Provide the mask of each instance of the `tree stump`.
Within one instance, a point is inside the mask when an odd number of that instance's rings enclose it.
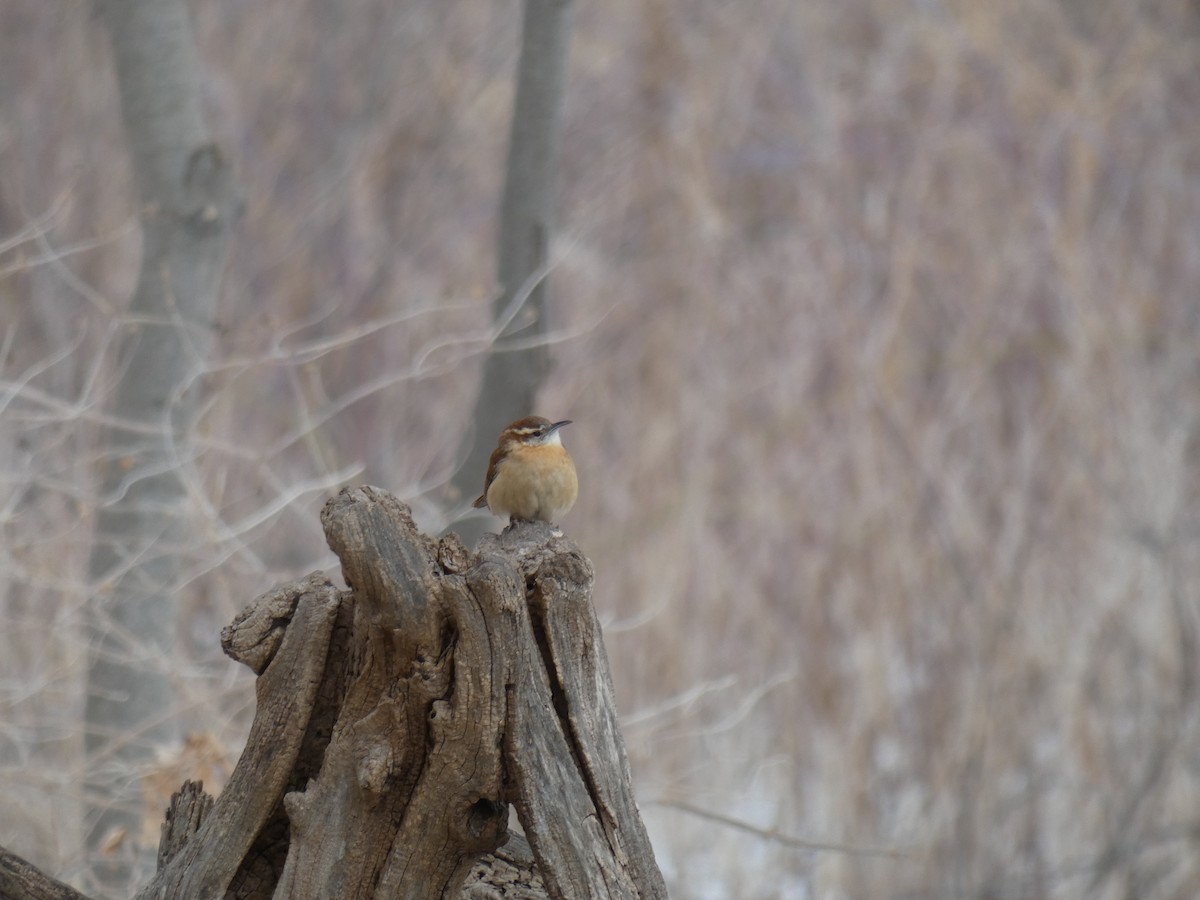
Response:
[[[574,543],[544,523],[521,523],[483,539],[473,554],[453,535],[435,540],[418,532],[407,507],[379,488],[344,489],[320,514],[329,544],[340,559],[348,590],[337,590],[320,572],[260,596],[221,633],[225,652],[258,673],[256,716],[244,751],[227,787],[215,801],[191,782],[175,795],[163,827],[158,873],[138,898],[325,898],[666,897],[665,887],[632,794],[628,764],[615,713],[607,659],[591,600],[593,568]],[[508,835],[509,804],[515,805],[529,842]],[[4,895],[6,866],[0,857],[0,895]]]

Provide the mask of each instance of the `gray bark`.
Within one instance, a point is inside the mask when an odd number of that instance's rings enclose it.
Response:
[[[6,900],[89,900],[86,895],[65,884],[47,876],[23,859],[0,847],[0,896]]]
[[[128,852],[102,861],[98,847],[124,834],[123,847],[134,853],[140,821],[135,771],[153,757],[155,748],[176,739],[171,681],[164,676],[176,625],[174,593],[189,538],[186,521],[187,499],[179,468],[191,464],[188,434],[195,417],[196,397],[190,385],[202,369],[212,343],[215,308],[228,239],[238,205],[230,171],[204,124],[201,108],[199,65],[183,0],[104,0],[98,6],[110,35],[130,155],[141,206],[143,247],[141,266],[127,326],[119,346],[111,411],[114,423],[104,435],[100,503],[88,573],[95,590],[88,609],[89,648],[85,743],[87,752],[88,844],[101,890],[120,893],[127,887],[133,861]]]
[[[453,480],[458,495],[469,502],[479,494],[496,437],[507,424],[533,412],[537,392],[549,371],[549,350],[539,343],[524,349],[504,350],[504,344],[538,338],[546,333],[546,269],[554,223],[555,177],[561,136],[573,0],[525,0],[520,54],[497,248],[497,275],[500,291],[492,309],[496,326],[504,325],[496,346],[484,362],[482,383],[472,418],[472,429],[464,444],[464,462]],[[479,535],[477,529],[461,532],[470,541]]]
[[[349,590],[338,590],[318,573],[261,596],[221,633],[225,652],[258,672],[256,720],[231,781],[215,801],[190,782],[175,796],[163,828],[157,877],[138,894],[138,898],[346,898],[662,898],[667,893],[632,795],[629,768],[612,701],[612,687],[603,642],[591,603],[592,567],[576,546],[544,523],[525,523],[484,539],[472,554],[452,535],[436,541],[418,532],[405,505],[378,489],[356,487],[329,501],[321,514],[328,541],[340,560]],[[510,804],[515,804],[530,843],[507,834]],[[0,897],[10,888],[0,853]]]

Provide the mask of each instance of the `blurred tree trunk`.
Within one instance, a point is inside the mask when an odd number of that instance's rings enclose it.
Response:
[[[176,739],[170,664],[176,621],[175,594],[187,544],[187,489],[180,472],[193,462],[189,436],[197,411],[196,383],[210,351],[216,302],[231,226],[239,206],[230,171],[206,128],[202,112],[199,63],[183,0],[103,0],[98,7],[111,39],[132,168],[140,200],[143,244],[140,273],[116,361],[117,376],[103,448],[100,507],[88,572],[94,589],[87,615],[89,648],[85,719],[87,844],[99,888],[120,893],[127,887],[140,819],[138,770],[153,759],[154,750]]]
[[[349,487],[327,502],[320,515],[328,543],[340,559],[347,590],[339,590],[320,572],[259,596],[221,634],[224,651],[258,673],[256,715],[247,743],[227,786],[215,800],[190,781],[175,795],[163,826],[158,875],[136,895],[140,898],[478,898],[666,898],[666,889],[632,794],[630,771],[616,716],[608,661],[592,602],[593,567],[576,545],[545,523],[526,523],[484,539],[472,553],[453,534],[436,541],[418,532],[407,507],[382,490]],[[79,897],[0,849],[0,896]],[[530,842],[508,835],[509,804],[515,805]]]
[[[479,494],[495,439],[509,422],[534,412],[535,396],[549,370],[549,351],[536,340],[546,332],[546,269],[554,219],[555,178],[562,125],[573,0],[524,0],[522,39],[498,239],[497,264],[500,293],[492,309],[498,344],[484,362],[482,382],[464,448],[464,461],[453,481],[458,496],[470,502]],[[462,532],[470,544],[481,528]],[[504,350],[503,344],[517,344],[524,349]]]

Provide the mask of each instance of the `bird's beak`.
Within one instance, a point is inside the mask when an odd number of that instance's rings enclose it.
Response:
[[[550,430],[550,434],[556,431],[562,427],[567,425],[572,424],[572,420],[564,420],[557,422],[553,423]]]

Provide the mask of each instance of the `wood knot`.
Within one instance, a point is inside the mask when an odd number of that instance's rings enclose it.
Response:
[[[446,534],[439,539],[437,550],[437,560],[445,572],[451,574],[458,574],[464,572],[470,567],[472,560],[472,555],[456,534]]]

